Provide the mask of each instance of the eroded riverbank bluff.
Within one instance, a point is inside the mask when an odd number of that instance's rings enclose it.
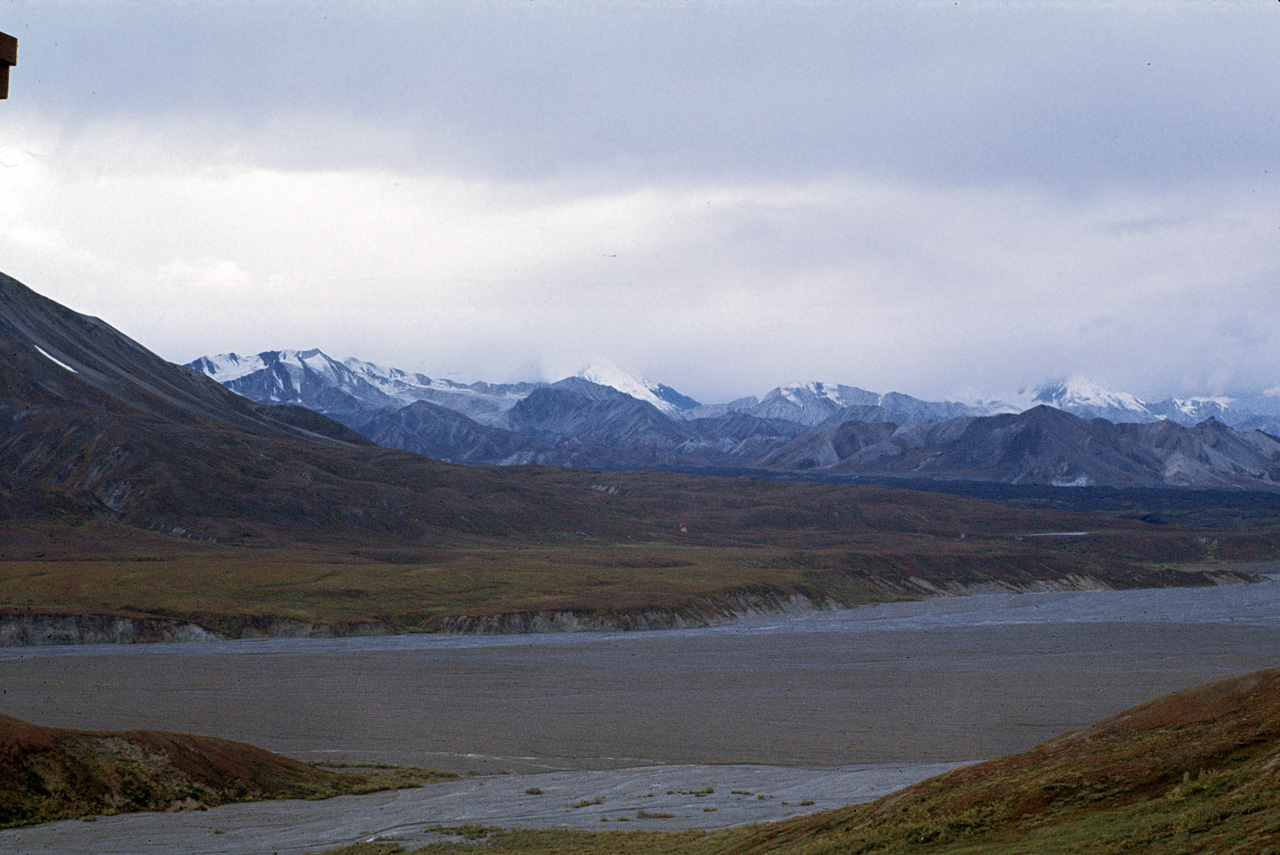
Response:
[[[799,592],[767,591],[735,591],[692,599],[682,606],[601,612],[563,609],[435,616],[429,623],[428,632],[475,634],[517,634],[575,632],[617,632],[686,629],[721,625],[745,618],[844,609],[867,604],[846,602],[834,596],[808,596]],[[248,615],[238,620],[232,632],[218,632],[192,620],[133,613],[47,613],[27,610],[0,613],[0,647],[59,645],[200,642],[250,638],[333,638],[386,636],[407,631],[393,620],[333,625],[285,617]],[[1100,577],[1072,573],[1064,577],[1019,583],[999,581],[940,584],[916,577],[880,582],[885,601],[995,594],[1117,590],[1115,585]],[[1197,587],[1260,582],[1259,564],[1210,566],[1160,571],[1157,587]]]

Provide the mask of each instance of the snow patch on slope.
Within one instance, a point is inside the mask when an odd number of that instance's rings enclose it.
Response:
[[[1236,402],[1233,398],[1221,396],[1194,396],[1185,398],[1174,398],[1170,399],[1176,408],[1189,417],[1197,415],[1207,406],[1216,406],[1225,411],[1231,409]]]
[[[51,355],[42,348],[37,345],[33,345],[38,352],[47,359],[62,368],[72,373],[79,373],[77,370]]]
[[[873,403],[853,400],[845,394],[846,390],[863,394],[861,390],[839,384],[815,381],[804,383],[797,382],[780,387],[779,391],[786,399],[801,406],[811,400],[828,400],[841,408],[857,403]],[[882,403],[884,395],[875,395],[874,406]]]
[[[241,357],[233,352],[203,357],[199,361],[201,370],[217,382],[224,384],[262,370],[266,365],[260,355]]]

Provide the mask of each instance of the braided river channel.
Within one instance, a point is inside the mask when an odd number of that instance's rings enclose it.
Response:
[[[1197,589],[980,595],[744,620],[712,628],[669,631],[486,636],[424,635],[323,640],[295,639],[0,649],[0,712],[45,725],[98,729],[164,729],[233,738],[308,761],[414,764],[459,772],[460,779],[415,790],[331,800],[228,806],[202,812],[121,816],[0,831],[0,852],[301,853],[393,833],[410,844],[435,838],[430,828],[472,822],[512,827],[707,828],[770,820],[869,799],[957,764],[1016,752],[1164,693],[1214,679],[1280,665],[1280,576],[1263,582]],[[1242,567],[1275,575],[1280,565]]]

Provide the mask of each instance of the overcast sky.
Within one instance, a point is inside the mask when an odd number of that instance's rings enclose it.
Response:
[[[311,347],[456,380],[557,379],[604,358],[707,402],[760,393],[791,380],[822,380],[934,398],[1004,392],[1075,373],[1148,397],[1280,387],[1280,4],[1273,2],[1032,3],[620,2],[352,2],[0,0],[0,29],[20,39],[8,100],[0,103],[0,269],[50,297],[108,322],[174,362],[219,352]]]

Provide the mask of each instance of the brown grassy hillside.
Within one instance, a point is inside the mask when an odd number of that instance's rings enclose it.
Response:
[[[833,811],[760,829],[729,849],[734,855],[916,852],[920,853],[1145,852],[1280,853],[1280,668],[1176,692],[1047,743],[1025,753],[964,768],[913,786],[868,806]]]
[[[376,776],[338,773],[317,768],[244,743],[208,737],[152,731],[103,732],[43,727],[0,714],[0,828],[90,815],[174,809],[194,809],[232,802],[279,798],[316,798],[365,791],[426,779],[421,775],[395,781]]]

